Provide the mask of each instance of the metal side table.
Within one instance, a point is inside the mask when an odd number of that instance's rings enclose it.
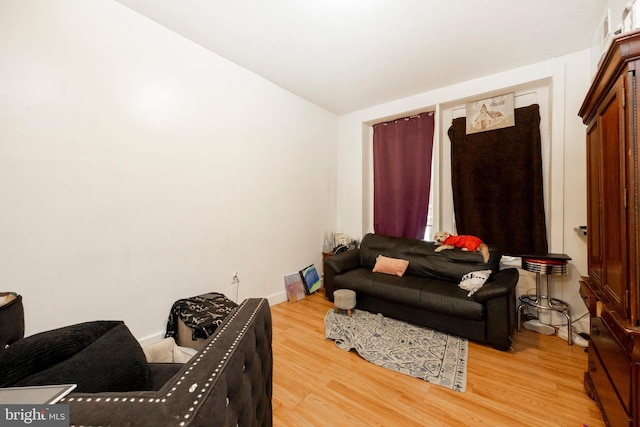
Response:
[[[522,256],[522,267],[524,270],[536,273],[536,294],[528,294],[520,296],[521,305],[518,307],[517,320],[517,331],[520,331],[521,325],[522,311],[525,306],[534,307],[541,310],[550,310],[562,313],[567,318],[567,340],[569,345],[572,345],[572,328],[570,312],[570,307],[566,302],[552,297],[550,283],[549,279],[551,275],[566,275],[568,272],[568,261],[572,259],[565,254],[548,254],[544,255],[526,255]],[[541,275],[546,275],[546,283],[542,284]]]

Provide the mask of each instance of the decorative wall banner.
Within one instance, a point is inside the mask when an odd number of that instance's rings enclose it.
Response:
[[[466,135],[492,130],[515,126],[514,111],[514,93],[508,94],[472,102],[466,103]]]

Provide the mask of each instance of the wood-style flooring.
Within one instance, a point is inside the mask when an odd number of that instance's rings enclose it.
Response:
[[[346,352],[336,347],[334,342],[324,340],[324,314],[333,307],[321,291],[295,303],[286,302],[272,306],[274,367],[273,388],[274,426],[485,426],[604,427],[603,419],[595,403],[585,395],[582,381],[588,354],[578,345],[568,346],[566,340],[525,330],[516,332],[511,351],[503,352],[469,341],[467,388],[464,394],[370,364],[353,351]]]

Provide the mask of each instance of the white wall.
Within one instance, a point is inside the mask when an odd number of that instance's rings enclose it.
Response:
[[[623,32],[623,26],[622,17],[625,11],[626,7],[630,5],[631,1],[627,0],[607,0],[598,26],[594,29],[594,33],[591,45],[590,75],[594,75],[604,54],[608,49],[611,44],[613,38],[616,37],[616,31]],[[635,19],[636,24],[640,24],[637,16]]]
[[[522,91],[542,85],[547,87],[551,98],[545,108],[541,108],[542,121],[550,123],[548,139],[548,162],[545,166],[546,180],[549,184],[545,196],[547,203],[547,226],[551,252],[566,253],[573,258],[569,275],[553,279],[555,291],[553,296],[568,301],[573,309],[572,317],[577,318],[587,312],[578,293],[579,276],[586,273],[586,239],[575,232],[573,227],[586,224],[586,184],[585,129],[577,113],[590,82],[590,59],[589,50],[580,52],[432,91],[419,94],[340,117],[338,157],[338,229],[358,238],[372,230],[370,218],[372,207],[369,164],[370,124],[393,117],[399,117],[418,111],[433,110],[437,111],[436,136],[436,155],[446,159],[447,130],[451,124],[450,114],[447,122],[442,111],[465,102],[504,93]],[[442,162],[435,188],[437,209],[441,212],[436,217],[435,229],[453,230],[451,190],[445,175],[450,172],[446,162]],[[534,275],[522,271],[519,294],[535,288]],[[584,330],[587,322],[580,322],[577,329]]]
[[[272,303],[286,300],[282,277],[312,263],[320,266],[324,231],[335,230],[337,116],[311,104],[171,32],[115,2],[73,0],[59,1],[0,2],[0,290],[18,292],[24,296],[27,334],[82,321],[98,319],[123,319],[138,338],[161,333],[174,300],[210,291],[223,292],[235,299],[235,289],[230,286],[234,271],[240,277],[239,298],[270,296]]]

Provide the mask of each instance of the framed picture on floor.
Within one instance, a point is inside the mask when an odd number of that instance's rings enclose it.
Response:
[[[305,289],[307,294],[311,294],[317,291],[321,286],[321,282],[315,266],[313,264],[300,271],[300,275],[305,285]]]
[[[285,288],[289,302],[292,303],[305,298],[306,293],[305,286],[300,273],[297,273],[284,276]]]

